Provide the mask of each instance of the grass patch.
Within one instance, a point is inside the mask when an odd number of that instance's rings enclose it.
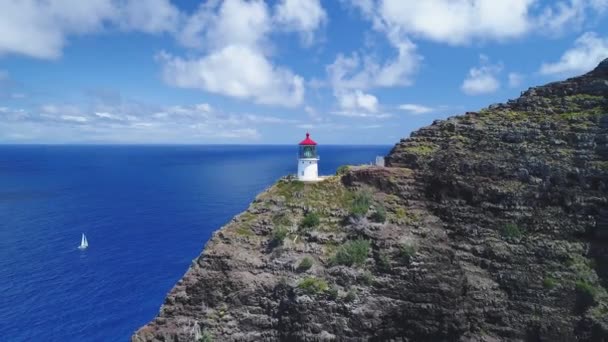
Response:
[[[590,307],[595,305],[599,290],[597,286],[585,280],[578,280],[575,284],[575,288],[577,295],[577,306],[581,312]]]
[[[346,265],[344,266],[360,265],[364,264],[367,258],[370,246],[370,241],[363,239],[359,239],[353,240],[347,242],[338,248],[335,254],[331,260],[331,263],[335,265]]]
[[[357,295],[357,291],[354,289],[350,289],[347,293],[344,298],[344,302],[350,303],[356,300],[358,296]]]
[[[377,204],[374,208],[375,210],[371,217],[372,221],[379,223],[383,223],[386,222],[387,215],[386,210],[383,205]]]
[[[414,213],[408,211],[404,208],[403,207],[399,207],[395,209],[395,219],[392,220],[396,223],[398,223],[411,224],[415,222],[419,222],[421,220],[419,216]]]
[[[523,232],[516,224],[512,223],[508,223],[503,226],[503,227],[501,232],[502,236],[508,239],[517,239],[522,237],[523,236]]]
[[[309,230],[313,228],[318,226],[320,222],[320,218],[318,214],[315,212],[310,212],[305,215],[305,216],[302,221],[301,220],[300,227],[304,230]]]
[[[350,214],[355,217],[364,217],[367,213],[371,204],[371,194],[367,191],[360,191],[356,193],[356,194],[351,205],[350,210]]]
[[[283,243],[288,234],[288,230],[286,227],[282,226],[275,226],[275,227],[272,232],[272,234],[271,245],[274,247],[281,246]]]
[[[282,212],[283,213],[278,213],[274,215],[273,215],[272,219],[273,225],[278,226],[291,226],[293,223],[290,216],[286,213]]]
[[[604,171],[608,171],[608,161],[592,161],[594,162],[590,162],[591,167],[597,169]]]
[[[211,333],[210,334],[207,330],[203,330],[197,342],[213,342],[214,340],[214,339]]]
[[[374,278],[372,273],[370,271],[366,271],[361,275],[360,279],[359,277],[361,283],[368,286],[372,285],[373,281]]]
[[[438,148],[436,145],[426,144],[422,144],[418,145],[410,145],[405,147],[404,150],[407,152],[418,155],[426,156],[431,154],[435,152]]]
[[[401,259],[405,264],[409,265],[412,261],[417,252],[415,245],[411,244],[404,244],[400,246],[399,251],[399,256]]]
[[[339,295],[339,291],[338,288],[332,285],[329,288],[326,292],[329,300],[335,300],[337,299]]]
[[[315,295],[323,292],[328,290],[329,286],[325,280],[314,277],[310,276],[312,277],[307,277],[301,280],[298,284],[298,288],[304,292],[311,295]]]
[[[254,233],[251,229],[249,225],[243,224],[242,224],[238,226],[235,231],[237,235],[249,237],[254,235]]]
[[[543,287],[546,289],[551,289],[555,288],[558,284],[557,280],[555,278],[549,277],[545,277],[543,280]]]
[[[308,257],[304,257],[301,261],[297,267],[297,271],[300,272],[305,272],[311,268],[313,264],[313,262],[312,258]]]
[[[279,195],[281,195],[287,198],[293,198],[296,193],[300,192],[304,189],[305,183],[301,181],[297,180],[280,180],[276,186],[278,190]]]
[[[338,168],[336,172],[336,176],[337,174],[338,176],[346,174],[349,170],[351,168],[347,165],[343,165],[339,167]]]
[[[380,254],[379,252],[378,258],[376,262],[378,269],[379,270],[386,273],[391,271],[392,267],[391,266],[390,258],[388,254],[388,253],[381,252]]]

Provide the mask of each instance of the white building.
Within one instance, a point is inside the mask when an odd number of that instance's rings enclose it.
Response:
[[[306,132],[306,139],[300,142],[299,144],[298,167],[298,171],[297,175],[299,180],[304,181],[315,181],[319,179],[318,174],[318,165],[319,157],[317,153],[316,147],[317,143],[310,139],[310,134]]]

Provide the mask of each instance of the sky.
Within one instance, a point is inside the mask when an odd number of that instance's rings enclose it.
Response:
[[[608,56],[608,0],[276,0],[272,1],[252,0],[0,0],[0,143],[17,144],[297,144],[308,130],[319,144],[393,144],[419,128],[445,118],[518,97],[525,89],[587,72]]]

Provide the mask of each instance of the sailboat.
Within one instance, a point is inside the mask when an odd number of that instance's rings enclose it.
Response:
[[[78,249],[83,250],[87,248],[88,246],[88,242],[86,237],[84,233],[82,235],[80,247],[79,245]]]

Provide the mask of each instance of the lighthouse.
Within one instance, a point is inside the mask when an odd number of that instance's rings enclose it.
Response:
[[[299,180],[304,181],[314,181],[318,180],[318,163],[319,159],[316,148],[317,143],[310,138],[310,135],[307,131],[306,135],[306,139],[305,139],[299,143],[298,167],[298,171],[297,175]]]

